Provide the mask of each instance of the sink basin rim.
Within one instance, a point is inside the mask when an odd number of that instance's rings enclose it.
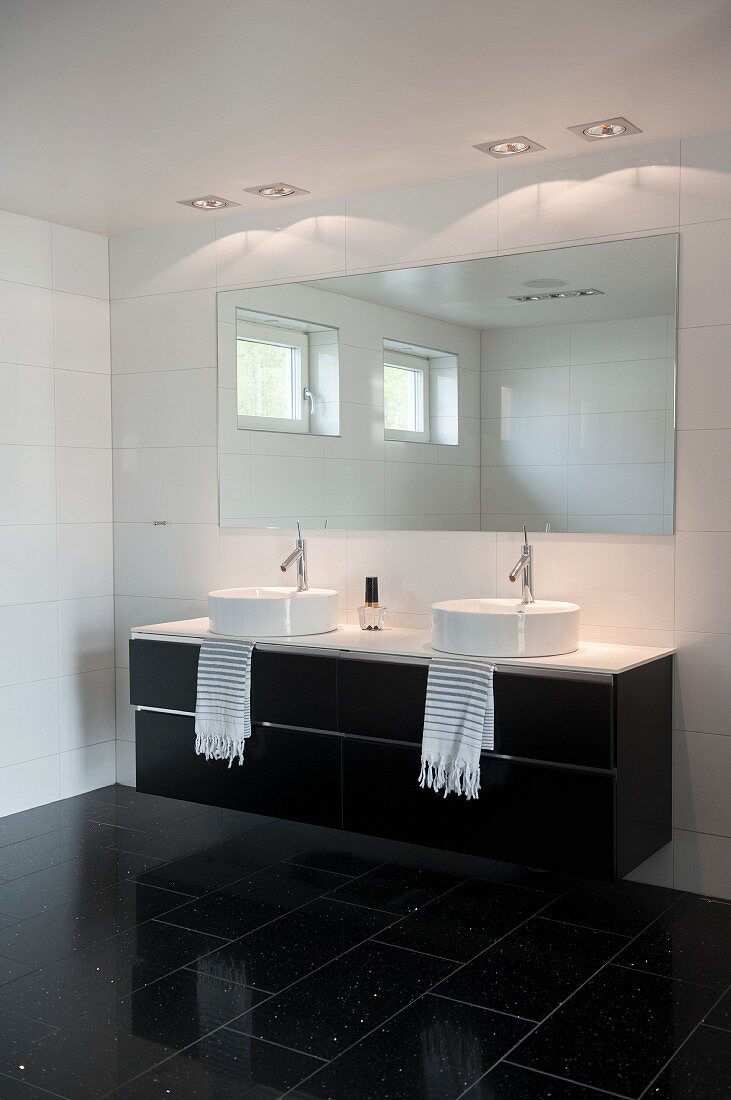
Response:
[[[432,605],[432,647],[435,651],[466,656],[488,657],[497,660],[557,656],[578,650],[580,605],[564,601],[540,601],[524,606],[519,599],[477,598],[444,601]]]
[[[293,587],[261,586],[247,586],[212,591],[208,594],[209,632],[216,636],[234,638],[299,637],[331,632],[337,628],[337,614],[338,592],[334,589],[311,589],[300,593]]]

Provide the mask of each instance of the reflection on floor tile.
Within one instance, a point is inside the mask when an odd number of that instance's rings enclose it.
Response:
[[[654,1100],[727,1100],[731,1093],[731,1041],[725,1032],[711,1027],[701,1026],[694,1033],[678,1054],[653,1084],[646,1095]]]
[[[475,1085],[464,1094],[462,1100],[598,1100],[607,1094],[515,1065],[505,1061],[496,1066]]]
[[[460,876],[395,864],[389,864],[380,867],[340,887],[334,895],[337,899],[403,915],[414,912],[461,882]]]
[[[731,904],[688,895],[652,924],[616,961],[620,964],[682,980],[723,988],[731,984]]]
[[[678,896],[675,892],[666,888],[625,881],[615,883],[593,882],[581,882],[556,901],[542,914],[547,918],[561,920],[627,936],[635,936],[672,905]]]

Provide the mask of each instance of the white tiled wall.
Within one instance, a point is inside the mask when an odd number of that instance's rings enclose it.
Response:
[[[115,781],[110,354],[107,238],[8,213],[0,213],[0,638],[0,816]]]
[[[731,600],[725,579],[731,546],[731,479],[728,475],[731,399],[731,133],[629,149],[619,146],[594,155],[328,204],[201,220],[191,225],[115,238],[111,243],[115,443],[122,448],[172,448],[174,458],[141,457],[138,465],[121,469],[118,453],[117,660],[120,665],[118,775],[124,782],[133,779],[133,747],[123,685],[128,625],[203,614],[206,590],[243,581],[275,582],[289,534],[219,530],[215,520],[215,487],[209,474],[215,440],[215,291],[217,286],[248,285],[531,248],[680,228],[680,274],[678,532],[675,536],[562,534],[537,539],[536,571],[539,596],[577,598],[584,608],[584,636],[608,641],[662,644],[677,636],[675,843],[636,873],[638,877],[731,897],[731,822],[729,812],[731,721]],[[426,625],[429,602],[453,594],[507,592],[506,568],[516,555],[517,538],[508,534],[359,532],[322,535],[311,542],[312,580],[338,586],[351,619],[364,574],[378,573],[395,622]],[[13,323],[3,331],[17,362],[44,366],[51,340],[48,325],[36,325],[31,355]],[[42,281],[31,305],[0,296],[0,314],[14,318],[47,310]],[[175,458],[186,471],[200,454],[200,471],[187,502],[175,481]],[[164,503],[176,520],[167,528],[150,528],[151,511]],[[540,366],[561,365],[560,348],[542,339]],[[25,658],[15,652],[7,657],[22,680]],[[161,470],[154,500],[148,483],[151,469]],[[43,395],[43,378],[32,377],[25,384]]]

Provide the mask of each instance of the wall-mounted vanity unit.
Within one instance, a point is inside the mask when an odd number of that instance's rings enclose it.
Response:
[[[432,653],[427,632],[388,630],[375,638],[349,626],[315,637],[262,642],[254,652],[252,695],[253,731],[242,766],[207,761],[195,754],[194,718],[198,656],[208,619],[154,626],[133,632],[130,648],[131,702],[136,706],[137,788],[144,792],[299,821],[609,880],[626,875],[671,839],[671,653],[640,647],[588,645],[561,657],[498,663],[495,678],[495,750],[482,754],[480,799],[442,798],[417,786],[428,663]]]

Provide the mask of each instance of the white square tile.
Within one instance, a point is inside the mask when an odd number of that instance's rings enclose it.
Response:
[[[112,668],[84,673],[79,675],[62,677],[58,680],[60,705],[60,751],[67,751],[115,739],[115,673]]]
[[[646,464],[639,463],[631,464],[616,463],[605,465],[587,465],[569,466],[568,475],[568,513],[584,516],[637,516],[641,519],[650,515],[661,516],[663,512],[665,471],[664,463]]]
[[[669,359],[649,359],[633,362],[612,362],[570,366],[570,409],[573,414],[596,414],[608,412],[616,412],[661,410],[667,407],[668,374],[671,368]]]
[[[571,327],[567,325],[551,325],[524,328],[495,329],[481,333],[481,365],[483,371],[556,367],[569,364],[571,351]]]
[[[269,531],[253,530],[243,532],[230,530],[220,532],[221,587],[234,587],[263,584],[277,586],[290,583],[281,573],[280,564],[291,551],[295,534],[294,530]],[[335,588],[341,594],[343,607],[345,606],[347,581],[346,570],[347,540],[345,536],[333,531],[324,532],[302,529],[307,542],[308,570],[310,586]]]
[[[731,132],[713,134],[706,134],[681,140],[680,202],[680,221],[681,225],[731,218]]]
[[[731,531],[731,494],[727,477],[722,472],[731,470],[731,429],[715,430],[679,431],[677,441],[677,496],[676,529],[680,531]]]
[[[569,464],[634,463],[661,463],[665,461],[666,417],[664,411],[646,411],[571,415],[569,419]]]
[[[729,259],[731,247],[731,224],[731,220],[691,225],[682,228],[679,265],[679,328],[731,324],[731,266]]]
[[[722,837],[680,830],[674,830],[674,884],[676,889],[727,899],[731,898],[731,839]]]
[[[340,199],[280,209],[246,212],[217,220],[216,256],[218,267],[218,284],[222,286],[238,283],[278,282],[293,278],[304,278],[322,274],[339,274],[345,271],[345,203]]]
[[[0,363],[0,439],[7,444],[53,446],[55,439],[54,387],[54,372],[51,368]]]
[[[482,416],[497,418],[503,417],[542,416],[567,414],[569,410],[569,367],[563,366],[501,371],[491,370],[482,377]]]
[[[669,339],[669,332],[674,335],[675,317],[657,316],[632,318],[571,325],[571,365],[578,365],[618,363],[667,358],[674,352]]]
[[[534,546],[534,579],[539,599],[571,600],[581,605],[581,626],[588,625],[667,630],[673,630],[673,539],[648,535],[561,535],[532,534],[531,541]],[[520,540],[517,536],[498,536],[498,595],[513,595],[514,587],[508,580],[508,573],[519,556]]]
[[[41,220],[5,211],[0,211],[0,280],[24,283],[47,288],[51,287],[51,227],[49,223]]]
[[[53,289],[104,299],[109,299],[109,256],[108,239],[102,235],[59,225],[52,226],[53,267]]]
[[[352,197],[347,200],[347,264],[348,271],[494,251],[497,247],[497,186],[495,173],[484,173],[459,180],[438,181],[419,186]]]
[[[715,326],[683,329],[679,331],[677,417],[678,429],[731,428],[731,372],[728,365],[731,360],[731,325]]]
[[[0,282],[0,362],[45,366],[53,366],[53,320],[51,291],[33,286],[9,282]]]
[[[675,662],[674,725],[679,729],[719,735],[731,735],[731,634],[708,634],[677,631],[675,642],[677,650]]]
[[[250,454],[252,447],[252,438],[255,432],[238,428],[237,415],[237,397],[236,390],[220,388],[217,393],[218,407],[218,449],[220,454]]]
[[[335,293],[322,292],[322,323],[338,328],[340,344],[381,352],[383,348],[383,308],[379,305]]]
[[[53,447],[11,446],[0,446],[0,525],[11,524],[52,524],[56,522],[55,453]]]
[[[489,511],[483,511],[480,516],[481,530],[487,532],[502,532],[516,534],[525,522],[529,535],[534,532],[544,532],[547,526],[552,533],[564,533],[567,529],[567,517],[565,511],[561,514],[537,513],[501,513]]]
[[[54,346],[55,366],[60,369],[109,374],[111,370],[109,303],[101,299],[66,293],[54,292],[53,299],[54,321]]]
[[[116,236],[109,241],[110,279],[111,298],[115,299],[216,287],[215,226],[211,219],[198,222]]]
[[[474,515],[479,513],[480,505],[480,469],[476,466],[438,466],[436,470],[437,488],[437,512],[445,516]]]
[[[62,798],[67,798],[113,784],[116,780],[116,747],[113,739],[105,743],[92,745],[60,753],[60,793]]]
[[[433,348],[436,344],[438,329],[436,319],[431,317],[392,308],[384,308],[382,316],[383,330],[383,338],[413,344],[427,348]]]
[[[341,408],[341,435],[337,437],[324,437],[323,453],[326,460],[342,459],[383,460],[385,456],[384,415],[383,407],[379,406],[352,405],[344,403]]]
[[[481,370],[480,350],[481,346],[481,332],[478,330],[437,320],[437,348],[457,356],[459,360],[459,366],[461,370],[477,372]]]
[[[75,446],[89,448],[106,448],[111,446],[111,400],[110,377],[106,375],[63,370],[55,372],[56,442],[58,446]]]
[[[158,448],[150,447],[139,449],[122,449],[114,452],[114,487],[115,521],[120,522],[150,522],[163,520],[169,523],[218,523],[218,508],[217,451],[215,447],[170,447]]]
[[[32,525],[0,526],[0,604],[20,604],[55,600],[57,596],[56,553],[56,526],[36,524]]]
[[[567,498],[567,468],[565,464],[548,466],[483,466],[481,473],[481,512],[514,513],[518,517],[521,513],[530,514],[542,513],[565,514]]]
[[[49,679],[57,676],[59,670],[57,606],[55,602],[0,606],[0,686]]]
[[[433,516],[437,511],[437,503],[436,466],[431,464],[395,462],[385,464],[385,511],[388,516],[397,517],[413,514]]]
[[[115,528],[115,591],[120,594],[188,600],[204,600],[208,592],[218,587],[218,526],[209,524],[173,524],[166,526],[138,523],[116,523]]]
[[[323,458],[324,440],[322,435],[316,434],[277,432],[262,430],[253,430],[245,434],[249,436],[248,444],[252,455],[268,455],[291,458],[315,458],[319,459]],[[231,432],[227,431],[224,440],[227,441]],[[311,418],[311,426],[314,427],[314,420]],[[231,406],[227,401],[227,412]],[[231,420],[235,418],[231,409]],[[239,429],[235,429],[238,434],[242,434]],[[242,444],[246,448],[246,441]]]
[[[182,292],[123,299],[114,302],[111,307],[111,326],[113,346],[113,372],[118,373],[136,373],[150,371],[216,368],[216,295],[213,289]]]
[[[136,783],[135,744],[132,742],[122,740],[116,742],[116,781],[120,784],[128,786],[135,787]]]
[[[480,422],[478,418],[472,417],[458,417],[458,445],[436,446],[437,465],[456,465],[475,466],[480,464]]]
[[[731,779],[731,737],[695,732],[675,731],[673,743],[673,821],[676,828],[691,831],[731,837],[731,801],[727,798]]]
[[[116,717],[115,726],[117,740],[135,742],[135,708],[130,702],[130,676],[128,668],[117,667],[115,671]]]
[[[114,446],[122,448],[149,447],[211,447],[216,445],[217,433],[216,402],[216,371],[208,369],[199,370],[169,371],[113,376]]]
[[[385,512],[385,462],[338,459],[338,461],[324,461],[324,506],[323,513],[335,527],[341,524],[333,517],[360,516],[383,516]]]
[[[249,526],[251,522],[251,459],[249,455],[239,455],[222,453],[219,458],[220,526]]]
[[[322,321],[324,292],[317,288],[294,282],[277,285],[256,287],[245,291],[231,291],[232,298],[240,304],[245,305],[252,310],[300,320],[320,323]],[[228,313],[219,313],[219,319],[228,318]],[[312,333],[315,338],[327,336],[323,333]]]
[[[116,595],[114,603],[114,618],[116,661],[117,668],[127,668],[129,664],[129,649],[130,631],[136,627],[177,621],[189,618],[208,617],[207,600],[182,600],[153,597],[121,596]]]
[[[106,523],[112,521],[112,451],[107,448],[62,447],[56,449],[57,513],[59,523]]]
[[[384,372],[383,349],[370,349],[341,344],[339,350],[340,376],[340,391],[343,402],[374,406],[383,406],[384,398],[383,382]]]
[[[323,460],[318,458],[296,458],[272,456],[251,455],[251,509],[254,516],[266,517],[270,516],[303,515],[314,516],[323,515]]]
[[[547,416],[516,417],[501,419],[483,419],[481,423],[482,439],[481,458],[484,465],[557,465],[566,464],[568,460],[568,416],[553,415]]]
[[[55,801],[60,798],[59,774],[59,755],[55,754],[45,758],[25,762],[0,770],[0,801],[4,814],[13,814],[23,810]]]
[[[606,236],[678,225],[680,142],[665,142],[652,145],[615,149],[600,153],[500,171],[498,178],[498,242],[500,250],[596,237],[599,233]]]
[[[67,675],[114,667],[114,602],[111,596],[60,601],[58,605],[59,656],[60,675]]]
[[[579,533],[636,534],[654,534],[659,535],[671,533],[672,526],[667,517],[661,513],[614,513],[580,514],[568,512],[565,527],[556,529],[552,523],[550,530],[562,530]]]
[[[679,532],[676,536],[675,625],[677,630],[725,634],[731,632],[731,589],[719,580],[726,575],[728,559],[731,554],[731,532]]]
[[[58,574],[59,598],[64,600],[98,596],[113,595],[113,540],[111,523],[92,524],[88,523],[58,524]]]
[[[49,756],[59,751],[59,698],[58,679],[41,681],[0,688],[0,769],[26,761]]]

